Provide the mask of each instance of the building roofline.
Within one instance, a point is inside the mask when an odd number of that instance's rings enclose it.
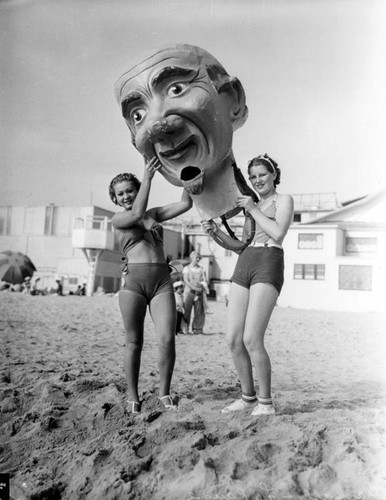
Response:
[[[371,194],[361,198],[333,211],[327,214],[307,222],[308,225],[315,224],[323,222],[343,222],[348,218],[360,212],[365,208],[371,208],[376,205],[380,203],[383,199],[386,199],[386,188],[384,187],[379,190]]]

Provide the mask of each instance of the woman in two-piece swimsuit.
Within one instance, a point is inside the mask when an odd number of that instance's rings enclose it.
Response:
[[[158,346],[158,361],[160,377],[159,399],[166,409],[177,409],[170,395],[170,387],[175,361],[175,332],[176,310],[174,294],[169,268],[164,255],[163,230],[160,222],[177,217],[191,208],[193,202],[184,189],[181,201],[147,210],[147,206],[152,179],[155,173],[161,166],[157,159],[153,158],[146,166],[142,183],[132,174],[120,174],[111,181],[109,188],[110,197],[114,203],[122,207],[124,211],[114,215],[112,219],[113,227],[126,258],[123,276],[124,284],[119,293],[119,302],[125,333],[124,367],[127,384],[127,401],[126,408],[129,413],[138,413],[141,408],[138,386],[141,356],[143,344],[145,314],[148,306],[155,327]]]
[[[221,410],[224,413],[252,409],[252,416],[275,414],[271,393],[271,366],[270,359],[264,345],[264,335],[284,281],[284,261],[283,250],[281,245],[293,218],[293,200],[291,196],[278,194],[275,187],[280,183],[281,172],[276,162],[266,155],[261,155],[250,161],[248,165],[249,180],[260,198],[256,204],[250,196],[239,196],[238,205],[251,215],[257,224],[253,242],[240,253],[232,278],[230,296],[228,306],[227,340],[235,367],[241,383],[242,397]],[[218,227],[212,220],[203,224],[204,229],[209,233],[217,233]],[[252,367],[256,370],[259,392],[256,396]]]

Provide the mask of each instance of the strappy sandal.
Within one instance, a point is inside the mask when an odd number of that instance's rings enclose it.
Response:
[[[178,409],[177,405],[174,404],[172,399],[170,395],[166,395],[162,397],[159,397],[159,399],[167,410],[176,410]],[[165,399],[167,402],[162,401]]]
[[[127,413],[129,413],[136,414],[140,412],[141,408],[141,403],[136,401],[131,401],[127,400],[126,403],[126,409]]]

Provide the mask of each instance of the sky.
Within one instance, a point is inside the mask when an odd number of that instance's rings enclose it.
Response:
[[[130,136],[114,97],[113,86],[120,75],[152,51],[169,44],[188,43],[202,47],[214,55],[232,76],[238,77],[245,89],[249,114],[248,122],[233,135],[233,150],[237,163],[245,175],[248,160],[265,152],[277,161],[282,171],[280,193],[336,193],[338,201],[345,201],[372,193],[385,186],[386,152],[386,2],[381,0],[113,0],[0,0],[0,172],[0,205],[96,205],[116,211],[108,196],[108,183],[117,173],[130,171],[142,178],[144,161],[131,143]],[[149,207],[180,199],[180,189],[169,184],[160,174],[153,181]]]

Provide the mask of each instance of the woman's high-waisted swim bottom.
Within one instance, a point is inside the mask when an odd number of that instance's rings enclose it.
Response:
[[[267,283],[273,285],[280,294],[284,281],[284,254],[283,249],[275,247],[247,247],[239,256],[231,281],[239,285],[249,289],[253,285],[257,283]]]
[[[169,292],[174,295],[173,288],[168,265],[165,263],[141,263],[137,264],[127,264],[127,274],[123,274],[124,284],[121,291],[125,290],[132,293],[145,297],[148,304],[157,295]]]

